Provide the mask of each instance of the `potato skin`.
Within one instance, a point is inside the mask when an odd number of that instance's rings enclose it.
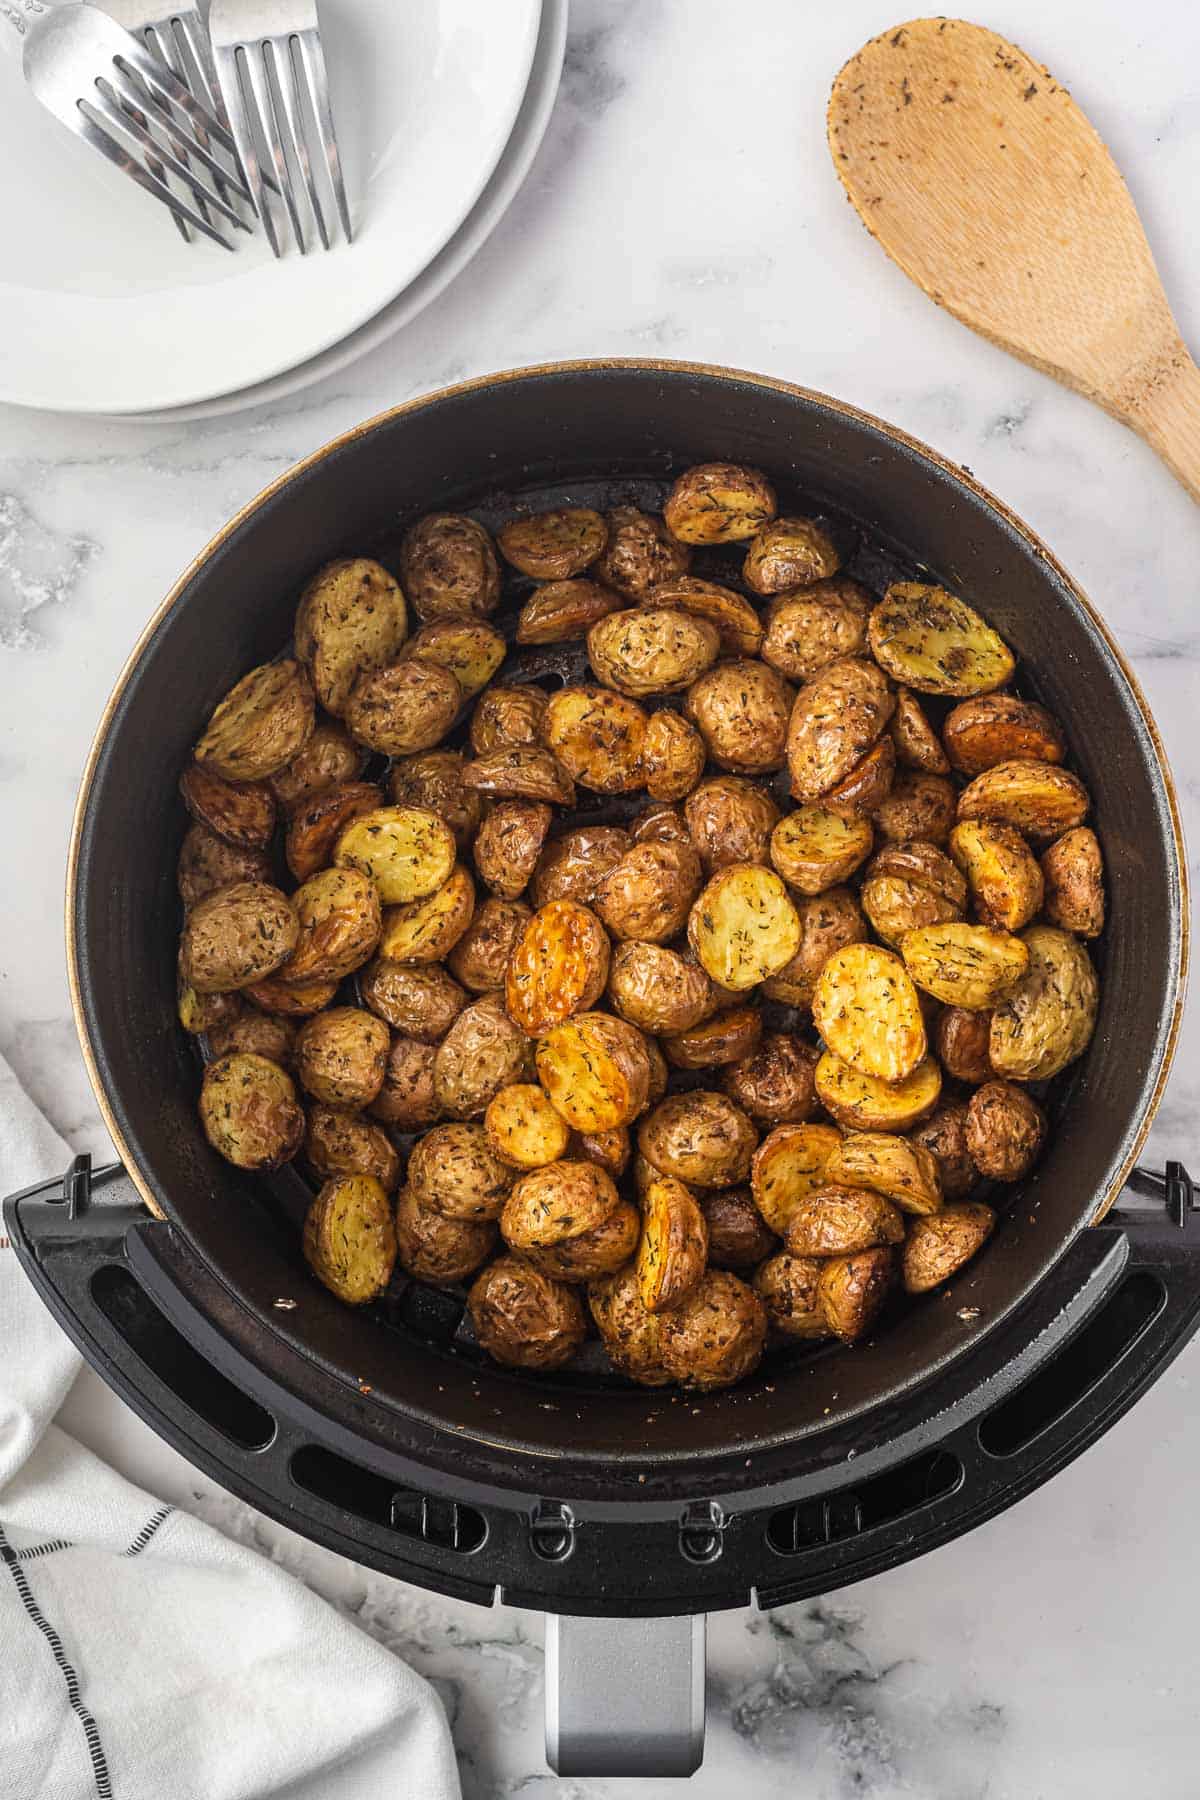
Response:
[[[396,1257],[396,1236],[390,1203],[382,1184],[370,1174],[341,1174],[327,1180],[309,1205],[303,1229],[303,1249],[306,1261],[321,1283],[347,1305],[364,1305],[380,1296],[389,1282]]]
[[[742,1007],[726,1008],[688,1029],[664,1038],[661,1045],[668,1062],[676,1068],[693,1070],[719,1067],[740,1061],[754,1052],[762,1035],[762,1013],[755,1004]]]
[[[850,1345],[865,1336],[877,1318],[895,1279],[895,1253],[889,1248],[880,1247],[824,1261],[818,1281],[817,1294],[819,1311],[830,1334]]]
[[[763,628],[755,608],[743,596],[724,586],[688,575],[683,575],[657,583],[650,596],[652,604],[670,607],[706,620],[716,628],[720,637],[722,653],[736,657],[754,656],[759,653],[763,638]]]
[[[1047,850],[1040,861],[1045,887],[1045,915],[1051,924],[1089,939],[1098,936],[1104,928],[1106,906],[1102,854],[1095,834],[1089,827],[1077,827],[1068,831]]]
[[[468,1294],[468,1308],[479,1343],[495,1360],[507,1366],[533,1370],[554,1370],[569,1362],[581,1346],[587,1331],[584,1310],[577,1292],[565,1283],[544,1275],[521,1257],[503,1254],[482,1271]]]
[[[676,540],[690,544],[717,544],[751,539],[776,516],[777,506],[774,490],[764,474],[748,466],[722,461],[693,466],[677,478],[664,504],[663,516],[667,529]]]
[[[653,799],[668,801],[680,800],[691,794],[702,776],[706,762],[706,748],[703,740],[693,726],[678,713],[664,707],[653,713],[647,722],[642,743],[640,774],[642,784]]]
[[[523,603],[516,626],[515,642],[526,645],[542,645],[583,639],[594,623],[625,606],[625,598],[596,580],[582,578],[550,581],[540,587]]]
[[[590,905],[600,881],[633,844],[628,831],[612,826],[583,826],[570,831],[546,843],[531,881],[531,893],[536,906],[542,906],[554,900],[567,899]]]
[[[603,516],[591,509],[577,507],[550,510],[515,518],[502,527],[497,536],[497,544],[506,561],[522,573],[537,580],[564,581],[582,573],[604,552],[608,539],[608,526]]]
[[[768,607],[762,658],[786,678],[804,683],[833,660],[867,655],[867,627],[872,598],[860,584],[847,578],[826,579],[799,593],[783,594]]]
[[[686,1031],[706,1017],[712,1002],[712,985],[703,970],[677,952],[660,945],[629,940],[618,945],[612,955],[608,978],[608,995],[616,1013],[640,1029],[658,1034]]]
[[[597,1278],[588,1284],[587,1295],[588,1305],[609,1359],[615,1369],[641,1385],[656,1387],[663,1386],[671,1379],[661,1362],[661,1324],[658,1316],[647,1312],[640,1295],[636,1265],[631,1263],[612,1274]]]
[[[607,547],[592,569],[593,578],[628,599],[640,602],[648,598],[657,584],[687,573],[692,554],[686,546],[672,538],[662,520],[632,507],[618,507],[609,512],[607,519],[609,534]]]
[[[473,919],[450,953],[448,966],[453,976],[466,988],[477,994],[503,990],[509,958],[524,926],[532,916],[530,908],[521,902],[490,897],[481,904]]]
[[[772,833],[780,819],[779,808],[768,792],[740,776],[729,774],[706,779],[688,795],[684,807],[685,825],[707,875],[733,863],[768,863]]]
[[[649,1097],[651,1076],[648,1040],[633,1025],[602,1012],[581,1014],[550,1030],[536,1048],[536,1067],[539,1080],[559,1112],[575,1131],[586,1133],[603,1132],[629,1125],[642,1113]]]
[[[875,808],[872,821],[883,838],[898,843],[919,840],[938,845],[946,843],[955,818],[956,795],[952,784],[943,777],[905,770],[894,778],[890,792]]]
[[[383,1128],[363,1118],[315,1103],[308,1110],[302,1155],[310,1168],[321,1180],[337,1175],[360,1174],[373,1176],[389,1194],[397,1188],[400,1171],[399,1156]]]
[[[652,1313],[666,1312],[679,1305],[700,1280],[706,1265],[709,1246],[707,1226],[699,1206],[689,1190],[679,1180],[660,1176],[649,1183],[642,1198],[643,1216],[636,1257],[639,1290],[645,1310]]]
[[[351,688],[362,673],[388,665],[398,653],[407,632],[407,611],[403,592],[387,570],[369,558],[339,558],[327,564],[312,577],[302,592],[295,623],[296,652],[308,666],[316,695],[324,709],[338,718],[344,713]]]
[[[468,516],[431,513],[417,522],[406,534],[401,548],[400,567],[403,588],[418,618],[426,622],[445,617],[487,617],[498,605],[500,586],[499,567],[492,541],[486,529]]]
[[[966,1140],[967,1107],[959,1102],[947,1102],[937,1107],[927,1120],[911,1133],[909,1140],[915,1148],[928,1151],[936,1161],[944,1199],[953,1201],[965,1197],[977,1183],[977,1171],[967,1149]]]
[[[383,1085],[369,1108],[372,1117],[403,1132],[414,1131],[432,1124],[443,1116],[434,1085],[435,1047],[410,1038],[394,1036],[388,1054]]]
[[[222,1018],[207,1027],[207,1044],[213,1059],[235,1052],[247,1052],[260,1055],[288,1069],[294,1061],[296,1028],[290,1020],[263,1012],[251,1005],[240,1009],[235,1015]],[[228,996],[215,996],[223,1001]]]
[[[836,810],[818,803],[802,804],[778,821],[771,832],[769,852],[771,863],[791,888],[810,897],[845,882],[870,853],[874,838],[869,820],[855,813]]]
[[[364,750],[352,740],[337,720],[320,718],[302,750],[287,764],[270,778],[269,785],[284,817],[289,819],[299,806],[319,792],[359,779],[367,759]]]
[[[403,1035],[436,1045],[446,1033],[467,1002],[465,990],[440,966],[412,966],[377,957],[359,976],[359,989],[363,1004],[373,1013]]]
[[[835,951],[827,960],[815,985],[812,1004],[814,1024],[830,1051],[859,1072],[889,1083],[903,1082],[918,1066],[927,1054],[926,1032],[913,982],[900,958],[878,946],[858,943]]]
[[[902,1270],[905,1289],[911,1294],[927,1292],[949,1279],[981,1248],[994,1229],[996,1216],[991,1208],[981,1202],[961,1202],[913,1223],[902,1252]]]
[[[800,1199],[790,1213],[784,1238],[787,1249],[796,1256],[822,1258],[851,1255],[878,1247],[900,1244],[906,1232],[900,1209],[890,1200],[875,1191],[831,1183]]]
[[[1015,760],[1038,760],[1054,764],[1063,762],[1067,747],[1058,723],[1043,706],[1010,694],[993,694],[964,701],[950,712],[943,725],[943,743],[949,763],[960,773],[971,778],[999,764]]]
[[[754,1273],[752,1286],[765,1308],[770,1326],[785,1337],[803,1340],[820,1340],[828,1337],[830,1333],[818,1303],[818,1286],[823,1263],[816,1258],[795,1256],[786,1251],[780,1251],[761,1264]]]
[[[818,1108],[813,1077],[818,1053],[800,1037],[785,1033],[765,1034],[755,1049],[723,1070],[721,1084],[723,1091],[755,1121],[768,1126],[807,1121]]]
[[[996,1075],[1017,1080],[1048,1080],[1084,1052],[1094,1030],[1100,998],[1095,970],[1085,947],[1072,935],[1052,926],[1034,925],[1023,934],[1022,941],[1028,953],[1028,966],[1015,987],[993,1011],[989,1039],[989,1057]]]
[[[969,1010],[956,1006],[947,1006],[938,1017],[935,1028],[935,1049],[944,1069],[955,1079],[975,1085],[989,1080],[993,1073],[988,1054],[991,1015],[989,1011]]]
[[[414,1200],[424,1208],[460,1220],[498,1220],[506,1203],[513,1177],[511,1169],[496,1156],[481,1125],[465,1122],[451,1122],[434,1126],[414,1145],[405,1175]]]
[[[334,997],[338,985],[336,981],[315,980],[293,984],[286,983],[276,975],[251,985],[244,990],[245,997],[265,1013],[290,1018],[309,1017],[327,1006]]]
[[[422,807],[436,814],[453,831],[460,853],[469,845],[480,822],[481,804],[479,795],[462,783],[462,772],[467,759],[461,751],[433,749],[398,759],[391,767],[388,783],[389,798],[396,805]]]
[[[497,749],[515,747],[535,747],[545,743],[547,697],[541,690],[531,685],[504,685],[493,683],[480,694],[471,716],[470,741],[475,757],[487,756]]]
[[[429,662],[449,670],[458,681],[464,697],[472,699],[484,689],[503,663],[507,650],[505,638],[491,626],[479,620],[448,618],[423,625],[403,646],[398,659]]]
[[[762,1302],[750,1287],[729,1271],[709,1268],[679,1306],[662,1315],[662,1357],[665,1370],[685,1387],[712,1390],[732,1385],[751,1373],[760,1361],[766,1337],[767,1317]]]
[[[346,703],[345,720],[352,737],[369,748],[389,756],[402,756],[432,748],[439,743],[454,722],[463,703],[463,691],[454,673],[434,662],[411,660],[392,663],[381,669],[366,671],[355,681]]]
[[[257,1054],[236,1052],[217,1059],[205,1068],[199,1103],[200,1120],[209,1143],[225,1159],[240,1169],[264,1173],[280,1167],[296,1155],[303,1137],[305,1122],[291,1078],[275,1063]]]
[[[315,725],[314,694],[306,671],[294,658],[258,666],[242,678],[215,709],[194,752],[195,760],[231,782],[267,779],[288,764],[303,749]]]
[[[194,761],[185,770],[180,780],[180,794],[189,813],[228,843],[242,848],[263,849],[269,844],[274,831],[276,811],[275,798],[268,783],[253,782],[233,783]]]
[[[576,798],[574,785],[567,771],[551,752],[543,748],[518,746],[493,752],[466,763],[461,773],[463,783],[481,795],[573,806]]]
[[[819,1099],[832,1118],[848,1129],[901,1133],[921,1123],[933,1111],[941,1092],[942,1076],[936,1061],[929,1056],[902,1082],[888,1083],[856,1070],[828,1051],[818,1061],[814,1079]]]
[[[299,1032],[296,1045],[297,1073],[305,1090],[323,1104],[353,1111],[369,1105],[382,1088],[391,1038],[386,1024],[372,1013],[352,1006],[329,1008],[308,1019]]]
[[[593,1163],[561,1161],[519,1177],[505,1203],[500,1223],[503,1238],[541,1271],[562,1280],[583,1281],[613,1272],[629,1260],[638,1241],[639,1221],[636,1209],[620,1198],[609,1174]]]
[[[881,669],[861,658],[843,657],[828,664],[805,683],[796,696],[789,723],[786,750],[794,798],[801,800],[818,800],[844,779],[884,732],[894,709],[894,696]]]
[[[932,1151],[916,1141],[889,1133],[857,1132],[845,1136],[826,1165],[826,1181],[841,1188],[866,1189],[885,1197],[903,1212],[921,1215],[938,1210],[942,1203],[942,1186],[938,1163]],[[814,1249],[807,1254],[821,1254]]]
[[[357,869],[330,868],[313,876],[299,887],[291,900],[300,928],[293,953],[280,970],[280,980],[295,985],[342,979],[366,962],[379,942],[382,925],[382,910],[374,881]]]
[[[647,807],[629,822],[628,832],[633,843],[654,842],[683,845],[694,847],[683,813],[678,805],[658,802]]]
[[[1033,1165],[1043,1145],[1046,1134],[1046,1119],[1040,1108],[1024,1090],[1011,1082],[991,1080],[975,1090],[968,1105],[965,1131],[967,1149],[979,1173],[992,1179],[1009,1182],[1020,1180]]]
[[[824,797],[827,806],[869,817],[877,811],[891,793],[895,774],[895,749],[891,737],[885,734],[860,760],[843,780],[837,783]]]
[[[538,862],[553,816],[552,808],[543,801],[505,800],[496,804],[481,826],[475,840],[474,857],[477,870],[484,882],[499,899],[512,901],[523,893]]]
[[[795,907],[800,926],[800,941],[797,951],[786,966],[762,985],[765,998],[802,1008],[810,1007],[818,977],[828,958],[843,946],[865,942],[868,936],[867,924],[855,896],[846,887],[834,887],[814,897],[795,900]]]
[[[967,895],[966,881],[949,858],[932,844],[916,841],[905,844],[886,844],[868,866],[861,893],[862,906],[878,936],[894,949],[907,931],[928,925],[962,919]]]
[[[598,917],[590,909],[570,900],[559,900],[539,909],[528,921],[513,948],[506,973],[505,996],[508,1014],[526,1035],[538,1037],[573,1014],[590,1010],[603,992],[609,975],[610,943]]]
[[[440,1109],[452,1118],[468,1119],[483,1115],[491,1099],[503,1087],[527,1077],[532,1071],[531,1045],[508,1016],[498,996],[487,995],[464,1008],[436,1051],[433,1069],[434,1090]]]
[[[189,910],[218,889],[243,882],[269,882],[272,874],[270,859],[263,851],[235,847],[218,838],[205,826],[197,822],[190,826],[183,840],[177,867],[177,888],[184,907]]]
[[[682,931],[700,886],[700,865],[695,850],[676,843],[647,842],[634,845],[601,879],[594,892],[594,908],[612,936],[620,940],[633,939],[653,943],[665,942]]]
[[[748,1186],[704,1191],[696,1198],[708,1232],[708,1259],[711,1266],[739,1271],[751,1270],[779,1249],[779,1240],[758,1211]]]
[[[684,710],[700,732],[712,762],[734,773],[755,774],[781,769],[785,761],[788,728],[793,696],[790,688],[777,672],[760,662],[744,659],[719,663],[690,684]]]
[[[513,1083],[501,1089],[489,1103],[484,1119],[487,1142],[494,1155],[512,1169],[534,1169],[556,1162],[566,1154],[571,1138],[570,1130],[541,1087],[535,1083]]]
[[[969,783],[958,797],[958,819],[982,819],[1011,826],[1036,843],[1047,843],[1082,823],[1091,805],[1084,784],[1070,771],[1045,762],[1026,759],[1008,761],[988,768]]]
[[[587,638],[589,661],[599,683],[631,697],[684,692],[716,659],[720,646],[718,632],[706,621],[671,608],[646,606],[607,615],[590,628]]]
[[[593,1162],[605,1170],[616,1180],[622,1176],[629,1164],[632,1153],[632,1146],[628,1129],[623,1126],[603,1131],[582,1133],[572,1132],[570,1140],[570,1152],[576,1159]],[[647,1040],[648,1048],[652,1040]]]
[[[740,992],[780,973],[791,961],[802,943],[799,917],[778,874],[757,864],[736,864],[720,869],[708,882],[688,914],[688,936],[691,947],[710,978],[721,987]]]
[[[758,1137],[748,1116],[724,1094],[701,1089],[666,1097],[639,1124],[637,1140],[640,1153],[660,1174],[671,1176],[690,1187],[721,1188],[746,1180]]]
[[[383,801],[378,787],[371,783],[351,782],[324,789],[298,804],[288,824],[285,843],[285,856],[290,872],[302,883],[332,863],[337,842],[348,823],[358,816],[378,809]]]
[[[467,1282],[491,1254],[498,1240],[498,1228],[493,1221],[450,1218],[421,1204],[406,1186],[398,1194],[395,1211],[397,1258],[401,1267],[416,1278],[436,1286],[455,1286]]]
[[[948,775],[951,765],[945,750],[917,698],[906,687],[898,687],[896,698],[896,709],[889,729],[895,748],[897,762],[904,768],[935,775]],[[963,703],[967,705],[988,705],[988,699]]]
[[[435,963],[452,954],[470,927],[475,914],[475,887],[469,871],[460,863],[437,892],[423,899],[388,908],[382,917],[378,948],[380,957],[388,961],[421,966]]]
[[[382,807],[360,814],[343,828],[335,845],[334,860],[337,866],[359,869],[374,881],[383,905],[402,904],[425,898],[443,887],[455,865],[455,841],[451,831],[438,816],[424,809],[409,807]]]
[[[301,927],[291,902],[280,890],[265,882],[242,882],[219,889],[198,902],[186,916],[180,946],[180,969],[184,981],[201,995],[250,987],[286,964],[296,947]]]
[[[972,1010],[988,1010],[1011,994],[1026,971],[1030,952],[1019,937],[981,925],[953,921],[907,931],[899,945],[906,969],[918,986],[945,1004]]]
[[[1006,644],[968,604],[942,588],[922,582],[893,583],[870,615],[869,632],[870,650],[883,669],[897,681],[921,693],[966,698],[999,688],[1011,677],[1016,663]]]
[[[760,595],[774,595],[794,588],[807,586],[835,575],[842,560],[831,537],[815,519],[800,517],[776,518],[759,530],[749,544],[742,572],[747,585]]]
[[[587,789],[602,793],[627,792],[642,785],[644,748],[648,722],[646,713],[636,702],[602,687],[577,686],[564,688],[553,694],[546,706],[544,728],[546,744],[574,780]]]
[[[984,924],[1017,933],[1041,911],[1044,889],[1043,874],[1020,833],[1010,826],[970,818],[957,824],[950,834],[949,851],[968,879],[978,916]]]

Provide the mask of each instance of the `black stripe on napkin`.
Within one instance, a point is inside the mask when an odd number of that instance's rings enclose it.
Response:
[[[30,1548],[25,1548],[20,1552],[21,1560],[25,1563],[67,1549],[74,1547],[69,1540],[61,1539],[52,1539]]]
[[[165,1505],[152,1515],[122,1555],[127,1558],[136,1557],[145,1549],[161,1526],[175,1509],[169,1505]]]

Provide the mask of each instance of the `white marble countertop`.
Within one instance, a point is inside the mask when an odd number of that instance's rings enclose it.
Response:
[[[1200,619],[1196,592],[1200,513],[1143,446],[1108,418],[963,330],[913,289],[867,238],[834,179],[824,143],[824,102],[836,68],[869,36],[898,20],[891,0],[844,0],[829,9],[768,0],[732,12],[716,0],[576,0],[559,108],[526,188],[493,239],[429,313],[349,372],[267,411],[191,427],[121,426],[9,411],[0,412],[0,803],[8,866],[0,902],[0,1047],[56,1123],[81,1148],[102,1142],[70,1025],[60,926],[63,863],[76,780],[108,690],[142,623],[194,551],[265,482],[338,431],[387,406],[465,375],[541,360],[595,354],[653,354],[743,365],[828,390],[888,418],[970,467],[1049,541],[1102,609],[1134,663],[1167,742],[1192,842],[1200,842]],[[709,1757],[688,1791],[698,1800],[920,1796],[922,1800],[1092,1800],[1131,1793],[1194,1800],[1200,1727],[1193,1672],[1200,1575],[1188,1530],[1200,1487],[1200,1424],[1191,1411],[1197,1342],[1117,1428],[1055,1481],[967,1539],[853,1590],[767,1616],[723,1615],[710,1624]],[[172,1455],[87,1371],[67,1406],[67,1425],[136,1479],[262,1546],[437,1679],[451,1713],[468,1800],[665,1795],[668,1784],[559,1781],[541,1758],[541,1618],[448,1603],[318,1552],[231,1500]],[[1200,346],[1200,238],[1191,219],[1200,167],[1199,14],[1180,0],[998,0],[987,20],[1047,63],[1078,97],[1120,160],[1144,217],[1186,338]],[[1150,1150],[1200,1161],[1200,1006],[1186,1028]]]

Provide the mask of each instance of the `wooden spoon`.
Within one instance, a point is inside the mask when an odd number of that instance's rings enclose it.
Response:
[[[893,259],[931,298],[977,332],[1095,401],[1142,436],[1195,498],[1200,500],[1200,372],[1180,337],[1131,196],[1105,144],[1063,87],[1021,50],[988,29],[957,20],[922,19],[900,26],[872,40],[846,64],[834,83],[828,111],[828,140],[840,179],[864,223]]]

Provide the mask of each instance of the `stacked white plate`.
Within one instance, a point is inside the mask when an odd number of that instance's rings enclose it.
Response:
[[[389,337],[432,301],[478,250],[513,201],[545,132],[557,90],[565,47],[567,0],[321,0],[322,31],[356,234],[354,244],[273,259],[261,230],[231,254],[207,243],[184,244],[167,215],[68,133],[26,94],[16,60],[0,60],[0,165],[15,172],[6,188],[5,255],[0,281],[0,401],[61,411],[180,421],[209,417],[279,399],[339,370]]]

